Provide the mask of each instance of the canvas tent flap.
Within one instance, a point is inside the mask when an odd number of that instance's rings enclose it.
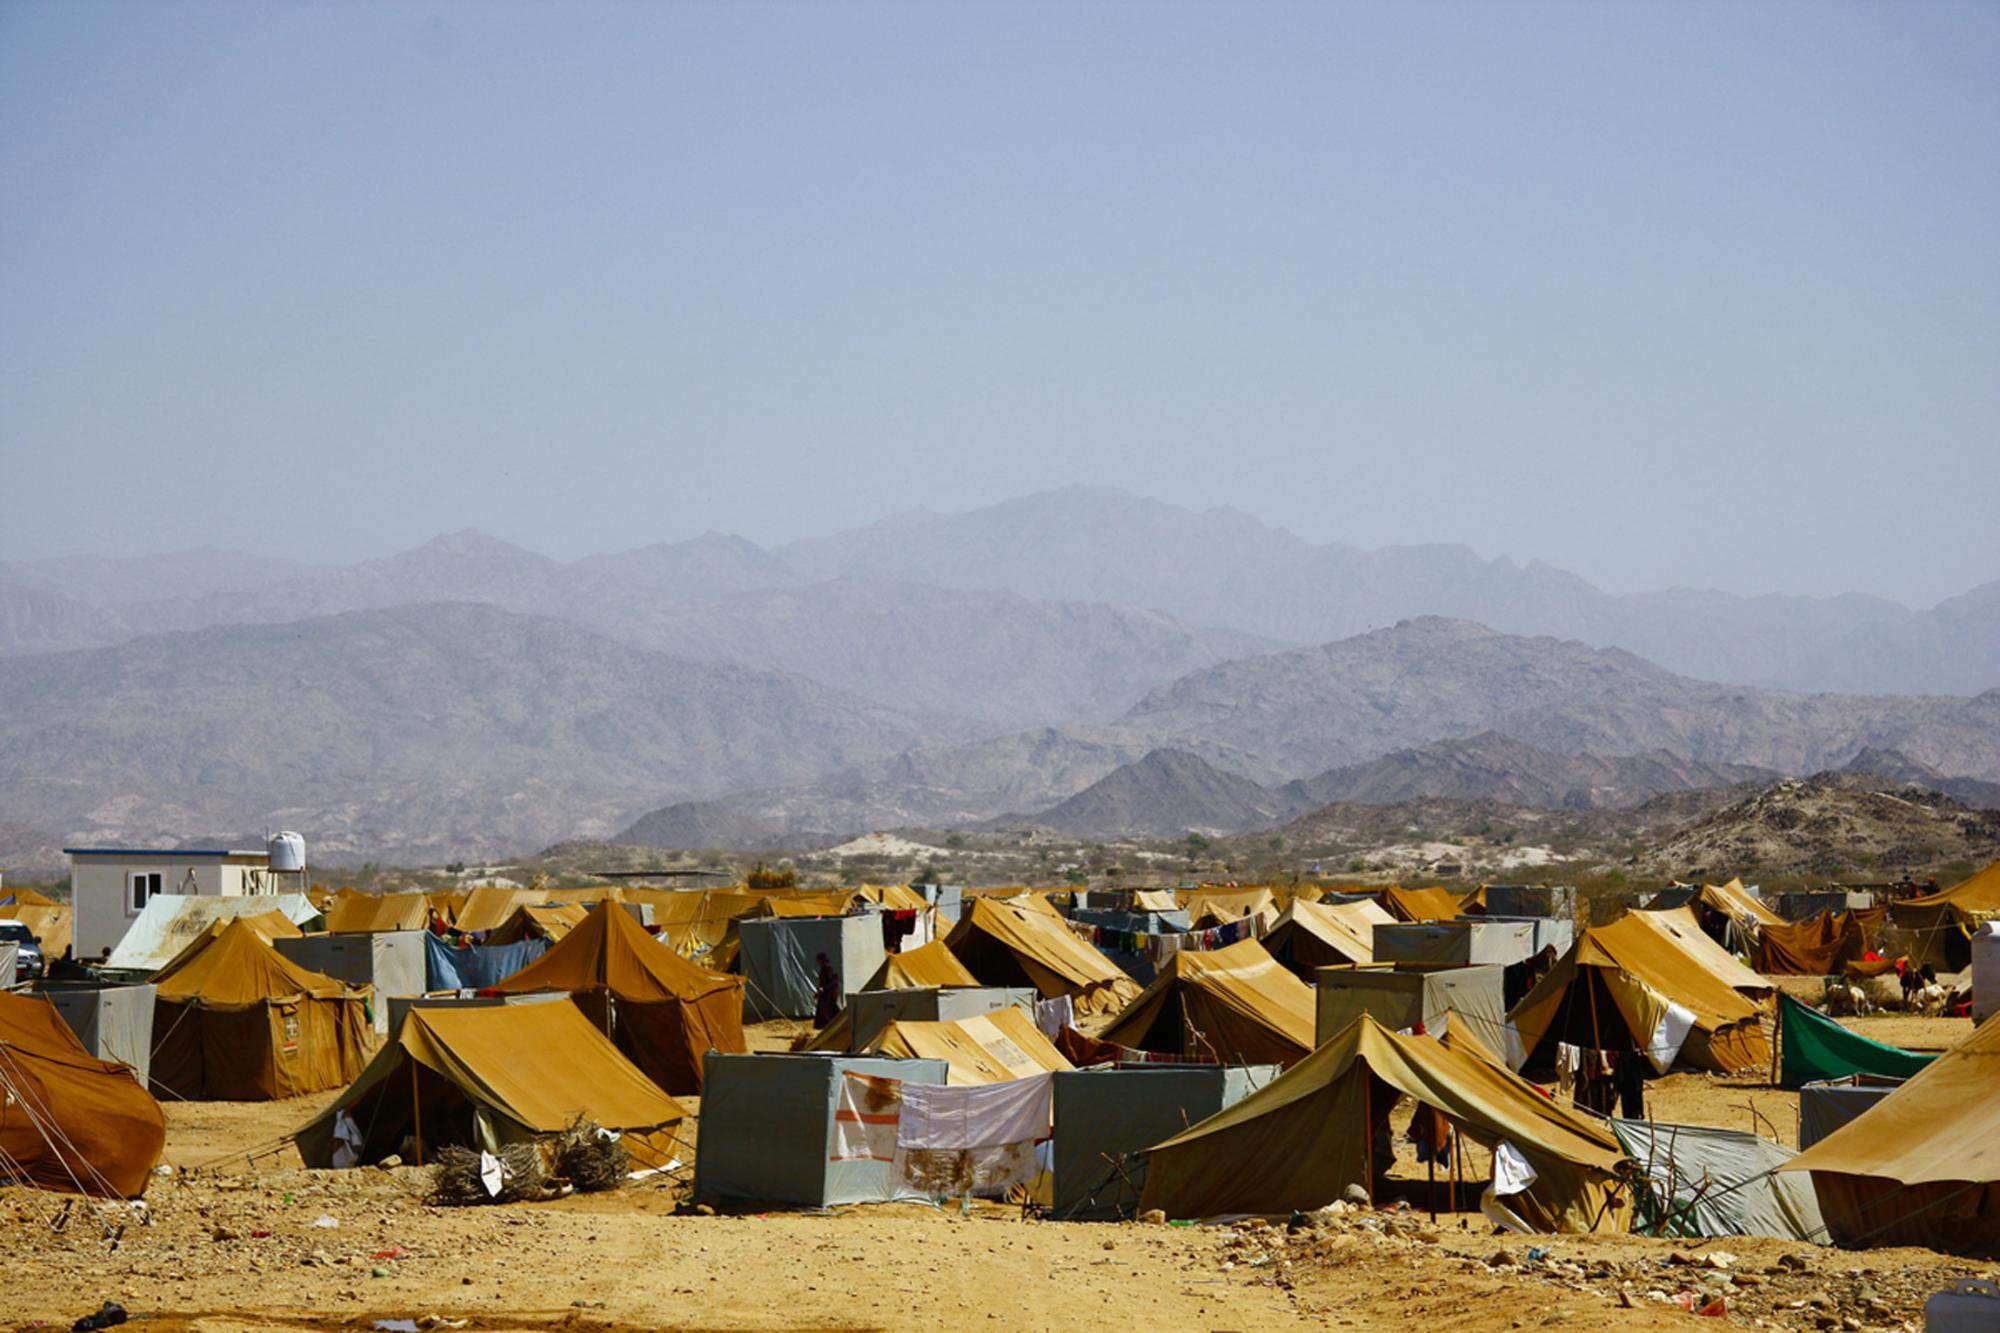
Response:
[[[1932,1054],[1907,1051],[1858,1034],[1790,996],[1780,994],[1781,1082],[1792,1088],[1811,1081],[1835,1079],[1858,1074],[1907,1080],[1938,1058]]]
[[[1614,1119],[1609,1124],[1622,1147],[1645,1175],[1652,1190],[1638,1208],[1634,1228],[1646,1234],[1682,1237],[1738,1235],[1767,1236],[1816,1243],[1824,1241],[1825,1229],[1816,1195],[1803,1177],[1775,1173],[1796,1155],[1793,1150],[1752,1134],[1712,1127]]]
[[[429,925],[431,908],[428,898],[420,892],[374,894],[343,889],[324,907],[327,933],[367,933],[423,930]]]
[[[1624,1232],[1630,1217],[1630,1193],[1620,1178],[1627,1159],[1606,1128],[1574,1110],[1560,1106],[1508,1071],[1468,1050],[1451,1048],[1428,1036],[1401,1036],[1364,1015],[1266,1087],[1151,1150],[1142,1205],[1164,1209],[1170,1217],[1205,1217],[1241,1212],[1271,1214],[1314,1209],[1338,1198],[1347,1185],[1366,1182],[1373,1127],[1385,1119],[1401,1094],[1441,1112],[1468,1136],[1489,1149],[1508,1141],[1526,1158],[1537,1176],[1529,1191],[1509,1201],[1538,1229]]]
[[[958,1086],[984,1085],[1074,1068],[1021,1010],[1007,1007],[979,1017],[933,1022],[891,1021],[868,1046],[872,1052],[891,1057],[944,1060],[949,1068],[947,1083]]]
[[[1220,1064],[1292,1064],[1314,1048],[1315,1000],[1313,989],[1278,964],[1258,940],[1248,939],[1216,951],[1179,951],[1146,989],[1099,1034],[1101,1040],[1132,1048],[1214,1058]]]
[[[1740,993],[1752,996],[1769,995],[1775,988],[1771,981],[1750,968],[1702,930],[1692,911],[1684,907],[1670,910],[1641,910],[1629,914],[1634,921],[1655,931],[1719,981]]]
[[[1079,1016],[1115,1012],[1138,995],[1140,987],[1089,944],[1075,936],[1060,917],[986,898],[975,898],[946,938],[947,947],[984,985],[1033,985],[1046,999],[1072,995]]]
[[[484,1113],[460,1128],[472,1127],[475,1146],[486,1148],[564,1130],[580,1116],[642,1142],[685,1116],[685,1110],[630,1062],[568,1002],[468,1009],[413,1009],[397,1034],[334,1104],[295,1134],[308,1166],[332,1165],[335,1114],[345,1107],[368,1132],[361,1160],[374,1161],[394,1152],[419,1115],[445,1116],[467,1103]],[[413,1063],[447,1083],[456,1097],[436,1089],[434,1110],[422,1107],[422,1083],[413,1096],[408,1068]],[[450,1141],[445,1130],[425,1124],[431,1143]]]
[[[1754,953],[1759,971],[1773,976],[1790,975],[1823,976],[1840,974],[1844,963],[1861,959],[1872,946],[1888,909],[1874,909],[1819,913],[1808,921],[1765,925],[1758,932]]]
[[[28,997],[0,993],[0,1094],[6,1109],[0,1116],[0,1151],[33,1184],[43,1189],[132,1199],[141,1195],[165,1142],[164,1116],[156,1100],[136,1082],[126,1066],[91,1057],[52,1005]]]

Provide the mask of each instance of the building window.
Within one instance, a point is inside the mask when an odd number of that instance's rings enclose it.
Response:
[[[158,872],[131,872],[129,876],[129,896],[128,913],[134,915],[140,914],[149,899],[162,892],[162,875]]]

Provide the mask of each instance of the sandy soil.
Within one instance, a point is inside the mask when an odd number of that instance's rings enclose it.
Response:
[[[613,1194],[492,1208],[442,1209],[425,1204],[426,1173],[413,1168],[307,1172],[280,1139],[330,1100],[326,1096],[276,1104],[169,1104],[168,1164],[142,1208],[76,1202],[53,1233],[63,1199],[14,1189],[0,1194],[0,1227],[11,1276],[0,1288],[0,1325],[62,1328],[106,1298],[122,1301],[148,1329],[370,1329],[376,1319],[414,1319],[424,1328],[603,1330],[646,1328],[789,1329],[1092,1328],[1139,1323],[1158,1329],[1400,1328],[1439,1320],[1471,1332],[1551,1325],[1625,1329],[1686,1327],[1677,1296],[1728,1302],[1729,1320],[1747,1327],[1915,1327],[1923,1299],[1957,1274],[2000,1278],[2000,1265],[1902,1249],[1850,1253],[1742,1237],[1707,1246],[1637,1238],[1497,1238],[1479,1217],[1357,1211],[1323,1216],[1297,1234],[1251,1224],[1200,1227],[1054,1223],[1024,1219],[1019,1209],[983,1204],[969,1216],[918,1206],[860,1207],[823,1214],[698,1215],[681,1206],[684,1180],[639,1182]],[[1654,1116],[1750,1129],[1754,1107],[1764,1129],[1790,1141],[1794,1097],[1754,1081],[1679,1074],[1650,1085]],[[1423,1173],[1400,1136],[1397,1178],[1381,1201],[1429,1202]],[[1719,1250],[1735,1256],[1725,1271],[1691,1263]],[[756,1034],[760,1047],[782,1047],[784,1034],[774,1025]],[[1483,1155],[1468,1154],[1471,1175],[1483,1173]]]

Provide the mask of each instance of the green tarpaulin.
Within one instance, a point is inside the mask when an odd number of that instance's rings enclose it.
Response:
[[[1868,1074],[1903,1079],[1913,1076],[1937,1056],[1912,1052],[1861,1036],[1785,994],[1780,994],[1782,1084],[1793,1088],[1810,1081],[1841,1078],[1854,1074]]]

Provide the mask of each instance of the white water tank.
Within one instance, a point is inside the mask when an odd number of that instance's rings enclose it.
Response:
[[[2000,921],[1987,921],[1971,938],[1971,955],[1972,1017],[1975,1027],[2000,1010]]]
[[[302,836],[296,832],[284,831],[269,837],[267,847],[270,869],[274,872],[298,873],[305,868],[305,844]]]

